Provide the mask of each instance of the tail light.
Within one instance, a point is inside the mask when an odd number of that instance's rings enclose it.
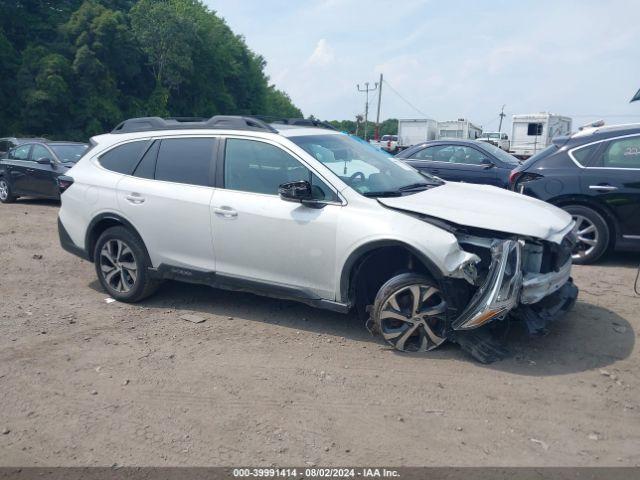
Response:
[[[74,182],[74,180],[71,176],[62,175],[57,178],[58,187],[60,195],[61,194],[65,192]]]
[[[518,186],[521,193],[524,188],[525,183],[543,178],[543,175],[535,173],[514,170],[510,173],[509,180],[510,188],[515,191]]]

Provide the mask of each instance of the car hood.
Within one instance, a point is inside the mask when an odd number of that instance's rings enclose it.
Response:
[[[492,186],[445,182],[443,185],[417,193],[400,197],[377,198],[379,202],[386,206],[411,212],[427,215],[460,225],[532,237],[560,243],[571,227],[572,219],[568,213],[552,205],[536,199]]]

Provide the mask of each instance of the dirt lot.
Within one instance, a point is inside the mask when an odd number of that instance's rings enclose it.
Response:
[[[427,355],[397,354],[372,337],[352,318],[293,303],[168,282],[157,295],[140,305],[108,304],[95,279],[93,266],[63,251],[58,244],[56,226],[57,203],[22,201],[14,205],[0,205],[0,453],[0,466],[48,465],[312,465],[640,465],[640,355],[635,341],[640,329],[640,300],[631,290],[639,255],[615,255],[596,267],[575,267],[575,279],[581,291],[577,307],[545,337],[532,339],[516,328],[509,336],[513,357],[487,367],[476,363],[451,344]],[[179,318],[189,312],[205,317],[205,323],[193,324]]]

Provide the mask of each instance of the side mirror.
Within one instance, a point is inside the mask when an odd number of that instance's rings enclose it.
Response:
[[[482,158],[481,165],[482,165],[484,169],[490,169],[496,166],[495,165],[495,164],[488,159],[484,158],[483,160]]]
[[[36,160],[36,163],[43,165],[47,164],[52,165],[54,165],[54,161],[47,157],[43,157]]]
[[[295,181],[281,184],[278,189],[279,195],[283,200],[288,201],[302,203],[306,201],[310,201],[313,199],[311,183],[307,181]]]

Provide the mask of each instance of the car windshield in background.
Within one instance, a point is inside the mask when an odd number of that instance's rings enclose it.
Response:
[[[483,149],[495,157],[502,162],[511,165],[516,166],[520,165],[520,161],[517,158],[498,147],[494,145],[485,143],[479,147]]]
[[[500,138],[500,134],[498,133],[488,133],[481,135],[485,138],[494,139],[498,139]]]
[[[66,163],[76,163],[86,152],[88,148],[88,145],[49,145],[49,146],[60,160],[61,162]]]
[[[292,141],[330,169],[348,185],[362,195],[373,197],[378,196],[398,196],[411,193],[442,184],[441,180],[420,173],[416,170],[402,162],[366,144],[356,140],[345,134],[328,134],[324,135],[303,136],[289,137]]]

